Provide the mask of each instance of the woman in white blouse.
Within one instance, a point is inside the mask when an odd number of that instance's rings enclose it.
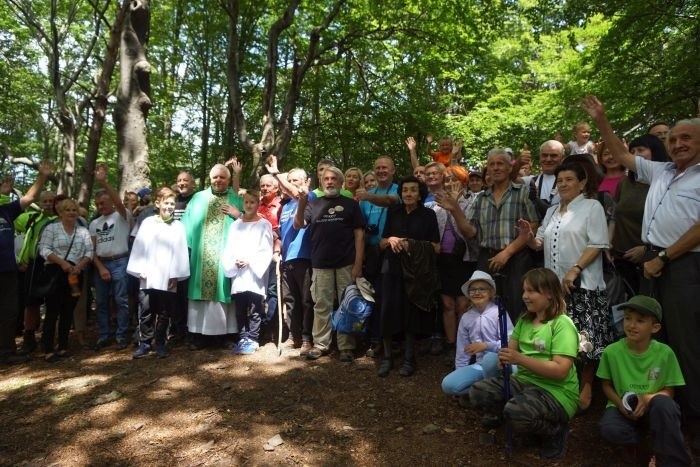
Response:
[[[46,356],[46,362],[57,362],[60,358],[68,356],[68,340],[74,309],[79,297],[79,282],[82,271],[91,261],[93,254],[93,247],[88,230],[77,223],[79,214],[77,202],[71,199],[64,199],[57,203],[56,208],[58,216],[58,221],[47,225],[42,234],[38,245],[39,253],[45,260],[45,267],[54,269],[59,278],[59,283],[57,289],[46,297],[46,311],[42,334],[42,342]],[[54,338],[57,320],[58,322],[58,347],[54,348]],[[72,282],[77,279],[72,288],[69,283],[69,276]]]
[[[560,198],[560,204],[549,208],[535,236],[526,221],[520,221],[520,234],[528,236],[528,245],[535,250],[544,250],[545,267],[555,272],[561,281],[567,296],[567,314],[571,317],[579,332],[592,344],[592,348],[582,354],[583,362],[580,378],[580,407],[583,411],[590,406],[595,365],[607,345],[613,341],[603,270],[602,252],[608,248],[608,231],[604,209],[596,197],[599,180],[588,180],[586,170],[577,162],[565,162],[555,170],[557,188]]]

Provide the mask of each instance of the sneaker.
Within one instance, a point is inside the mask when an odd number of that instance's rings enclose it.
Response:
[[[540,450],[540,457],[548,459],[557,459],[564,456],[566,449],[566,440],[569,430],[567,425],[560,427],[559,431],[549,438],[543,440],[541,449]]]
[[[259,347],[258,342],[248,338],[244,338],[239,341],[233,349],[233,353],[239,355],[247,355],[254,354]]]
[[[117,339],[116,344],[116,349],[119,350],[123,350],[127,348],[128,346],[128,341],[125,339]]]
[[[312,347],[304,357],[308,360],[316,360],[320,358],[329,354],[329,350],[328,349],[324,349],[317,347]]]
[[[352,351],[348,350],[342,350],[344,351],[340,351],[339,360],[344,363],[352,363],[354,359],[354,356]]]
[[[305,357],[313,347],[313,346],[310,341],[303,341],[301,346],[300,349],[300,355],[301,357]]]
[[[169,352],[167,351],[167,347],[164,345],[156,345],[155,349],[157,358],[166,358],[169,356]]]
[[[134,359],[139,359],[144,357],[148,355],[151,351],[151,345],[147,343],[143,342],[139,346],[135,352],[133,352],[132,357]]]

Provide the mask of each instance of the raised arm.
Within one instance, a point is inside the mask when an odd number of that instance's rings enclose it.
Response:
[[[603,104],[594,95],[588,95],[583,99],[582,104],[583,109],[589,114],[600,131],[605,142],[615,160],[630,170],[636,171],[635,157],[629,152],[624,144],[615,134],[606,115]]]
[[[417,143],[413,137],[408,137],[406,140],[406,144],[409,151],[412,168],[414,169],[420,165],[417,154]]]
[[[229,160],[225,162],[224,166],[231,168],[233,173],[231,179],[231,185],[234,192],[238,193],[240,189],[240,174],[242,170],[242,163],[238,161],[237,157],[234,154]]]
[[[107,182],[107,168],[105,164],[99,164],[95,171],[95,180],[110,197],[114,204],[116,210],[124,219],[128,219],[126,207],[124,205],[121,198],[118,194]]]
[[[21,208],[24,209],[34,201],[41,191],[52,171],[52,163],[46,160],[41,162],[38,169],[39,171],[39,175],[35,182],[19,200]]]
[[[289,194],[294,198],[299,198],[300,190],[293,184],[288,181],[286,174],[281,174],[277,164],[277,159],[274,154],[270,154],[267,159],[265,166],[266,169],[269,174],[274,176],[278,182],[282,191],[285,191]]]

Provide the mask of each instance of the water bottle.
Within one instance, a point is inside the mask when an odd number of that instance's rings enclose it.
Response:
[[[78,275],[72,274],[71,273],[68,277],[68,282],[71,289],[71,296],[74,297],[79,297],[81,294],[79,279]]]

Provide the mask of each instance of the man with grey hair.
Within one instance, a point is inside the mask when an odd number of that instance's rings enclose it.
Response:
[[[696,456],[700,453],[700,361],[700,324],[697,307],[700,302],[700,179],[700,118],[681,120],[671,129],[668,138],[668,152],[672,162],[658,162],[632,155],[613,131],[602,104],[595,96],[587,96],[583,102],[583,107],[598,127],[615,160],[637,174],[637,180],[650,185],[645,204],[641,236],[648,249],[643,267],[645,277],[654,281],[654,295],[663,306],[663,324],[669,344],[677,356],[686,384],[680,391],[680,400],[684,418],[691,435],[691,448]],[[650,405],[653,410],[653,398]]]
[[[273,255],[271,263],[268,269],[268,281],[265,300],[267,306],[267,310],[263,317],[261,332],[261,343],[264,343],[265,339],[276,340],[275,335],[278,331],[275,324],[278,307],[277,270],[276,264],[280,261],[279,216],[281,209],[281,199],[278,194],[279,190],[279,184],[276,178],[271,174],[264,174],[259,178],[260,196],[260,204],[257,212],[268,221],[272,225],[274,239],[273,244]]]
[[[539,152],[541,174],[536,176],[527,178],[523,176],[523,182],[530,185],[530,200],[534,203],[541,221],[544,217],[548,208],[553,205],[559,204],[559,197],[556,185],[556,178],[554,174],[556,167],[560,165],[563,160],[565,151],[564,146],[561,142],[554,140],[548,140],[541,145]]]
[[[190,255],[190,267],[191,271],[188,288],[188,316],[187,325],[192,337],[190,348],[196,350],[211,344],[212,340],[206,341],[204,336],[220,336],[237,332],[238,328],[235,316],[235,310],[231,300],[231,279],[226,277],[220,261],[222,251],[227,240],[230,225],[242,214],[242,199],[230,187],[231,175],[227,167],[222,164],[216,164],[210,171],[211,187],[194,194],[190,201],[181,220],[185,227]]]
[[[362,276],[362,269],[364,249],[364,221],[357,201],[340,195],[340,191],[344,180],[343,172],[336,167],[327,167],[323,173],[321,180],[324,196],[309,200],[308,192],[302,188],[299,200],[299,206],[294,218],[294,229],[300,229],[308,225],[311,248],[312,278],[311,292],[314,302],[313,347],[306,355],[307,359],[314,360],[329,353],[331,341],[331,313],[336,299],[340,302],[344,289],[357,278]],[[337,341],[341,362],[352,362],[354,358],[355,341],[351,335],[338,332]]]
[[[496,148],[488,152],[487,168],[493,183],[474,203],[470,221],[467,221],[458,204],[445,195],[436,195],[437,202],[452,214],[461,233],[467,238],[478,237],[480,250],[477,269],[496,275],[503,280],[496,280],[500,286],[498,292],[504,298],[505,306],[512,321],[516,322],[522,311],[522,276],[533,267],[532,256],[526,247],[527,241],[519,236],[516,227],[518,219],[526,219],[537,228],[539,221],[534,205],[530,200],[527,186],[510,181],[510,176],[513,169],[511,157],[504,149]]]

